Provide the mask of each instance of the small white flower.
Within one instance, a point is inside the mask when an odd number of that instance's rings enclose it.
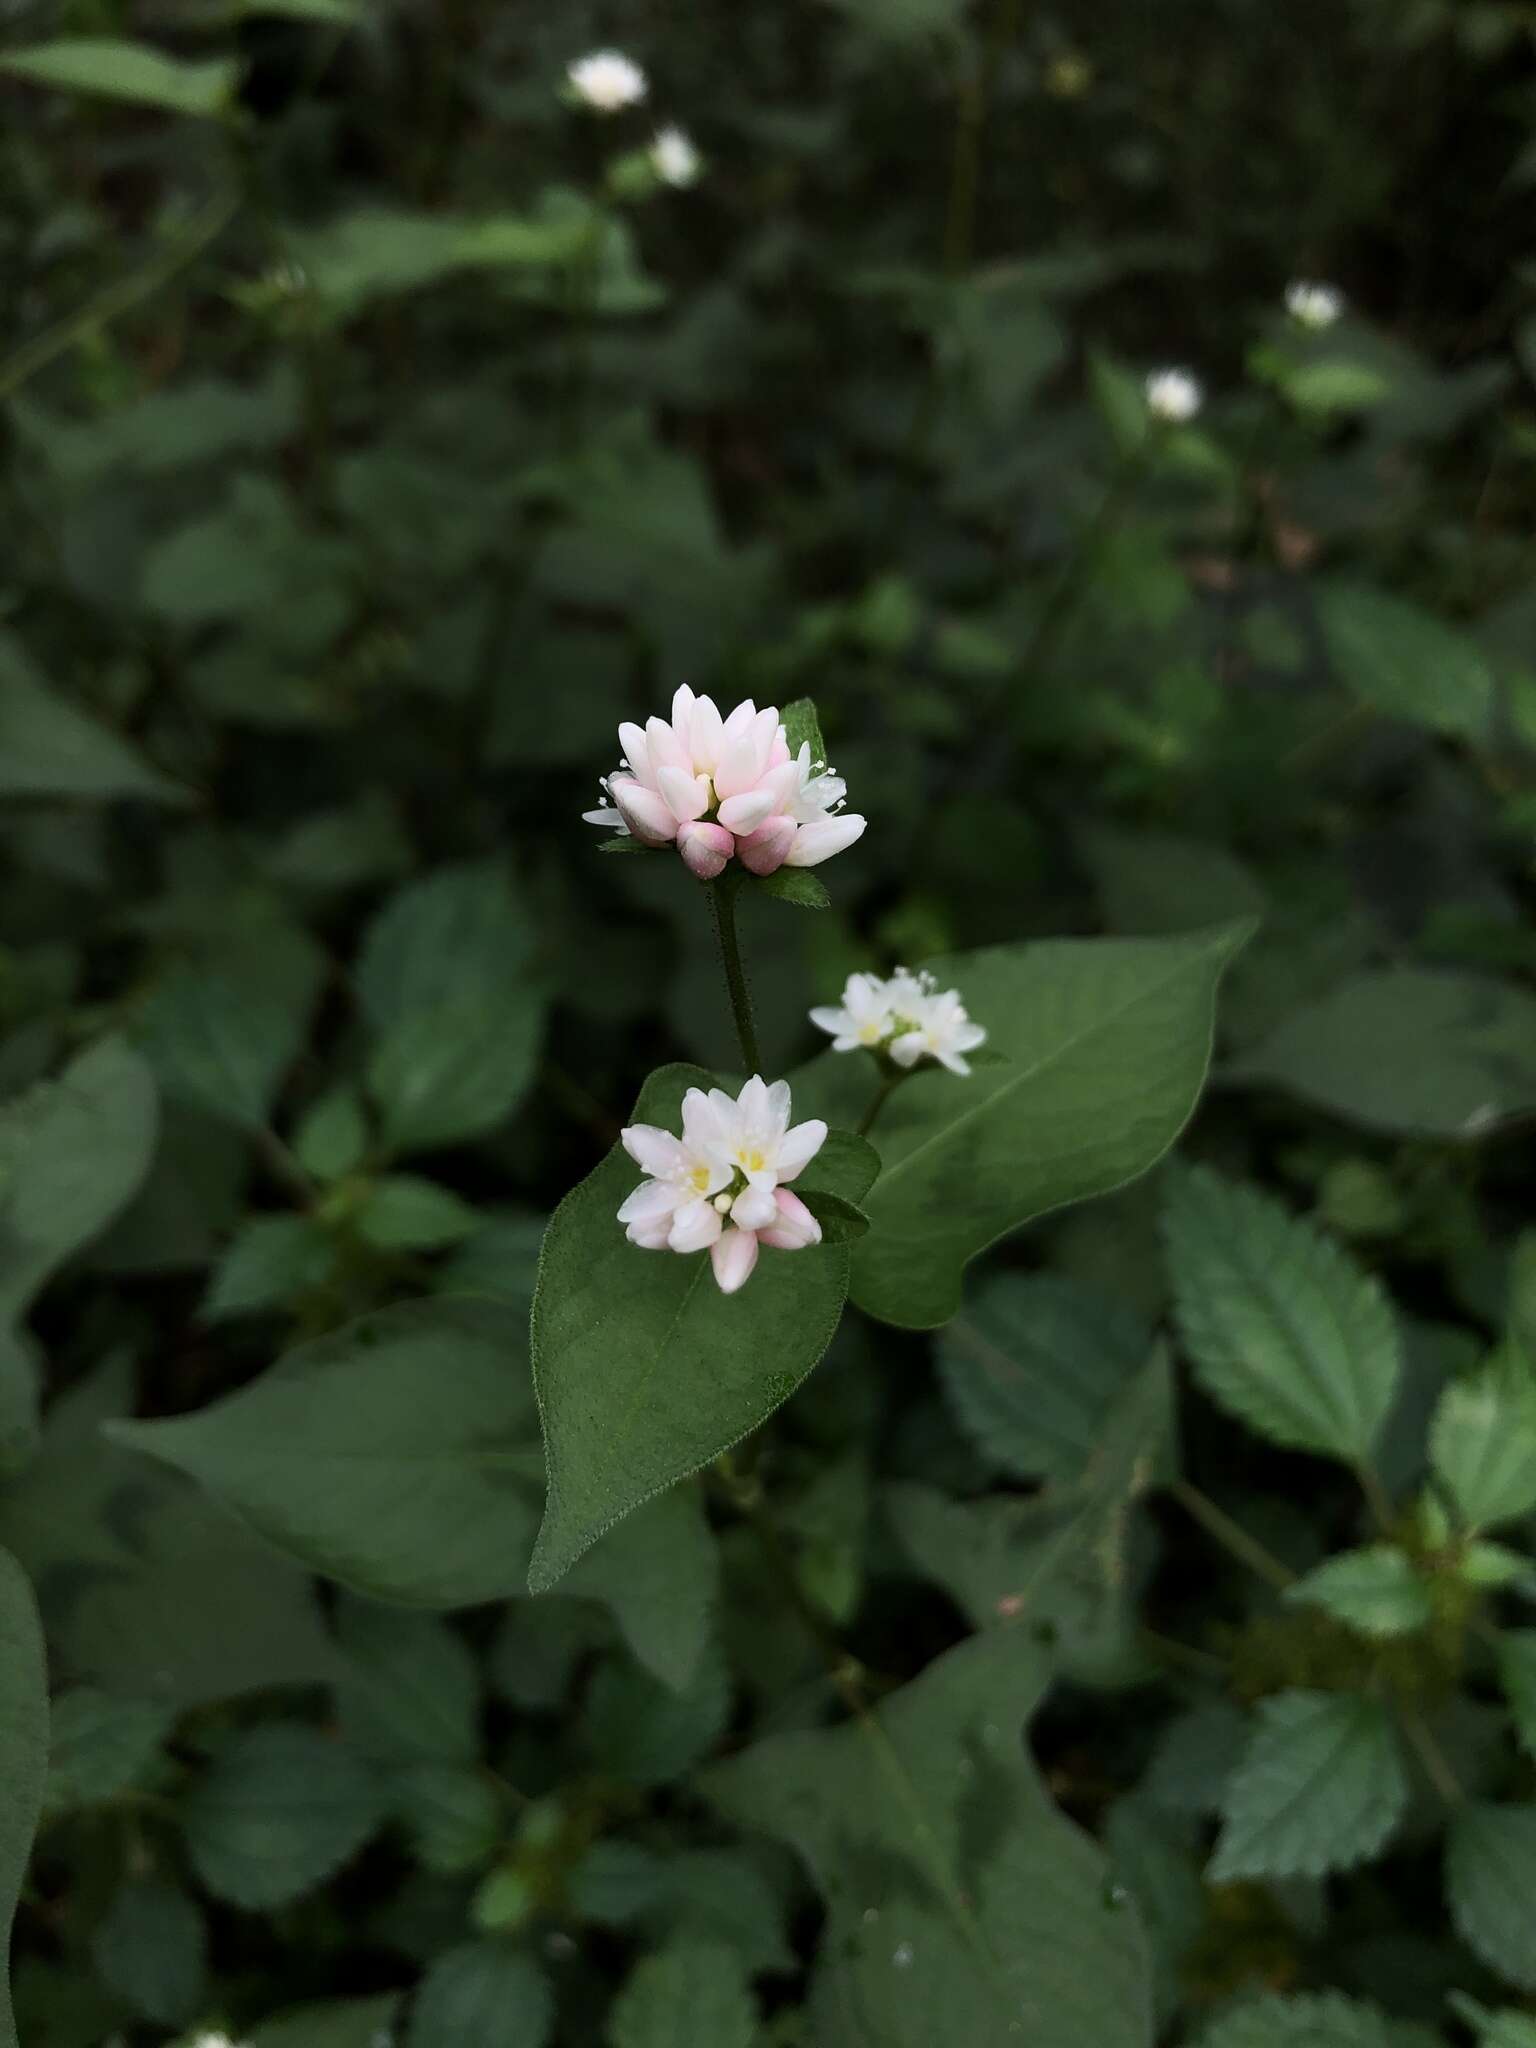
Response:
[[[968,1076],[971,1070],[965,1055],[983,1044],[988,1033],[970,1019],[958,990],[939,991],[932,976],[902,967],[888,981],[871,974],[854,974],[846,983],[840,1006],[817,1007],[810,1012],[811,1021],[833,1037],[833,1051],[863,1049],[886,1053],[898,1066],[909,1069],[925,1058],[935,1060],[957,1075]]]
[[[1321,331],[1333,326],[1342,315],[1345,307],[1344,295],[1337,288],[1329,284],[1296,279],[1287,286],[1284,297],[1287,311],[1298,324],[1310,330]]]
[[[694,184],[702,171],[702,159],[690,137],[679,126],[671,125],[659,131],[653,139],[649,154],[652,167],[657,177],[671,186],[685,188]]]
[[[1155,417],[1169,423],[1186,423],[1197,414],[1203,402],[1203,390],[1199,380],[1185,369],[1167,368],[1151,373],[1145,380],[1145,395],[1148,408]]]
[[[721,1089],[689,1089],[682,1102],[682,1137],[652,1125],[634,1125],[620,1133],[624,1148],[647,1175],[616,1212],[630,1242],[642,1248],[690,1254],[708,1249],[721,1292],[734,1293],[750,1278],[762,1246],[793,1251],[820,1243],[821,1229],[812,1212],[786,1187],[820,1151],[828,1126],[818,1118],[790,1127],[791,1091],[785,1080],[769,1085],[754,1075],[734,1099]]]
[[[191,2048],[239,2048],[239,2044],[235,2043],[228,2034],[218,2030],[202,2032],[193,2037]]]
[[[604,50],[593,53],[569,65],[567,75],[571,88],[584,103],[601,112],[614,112],[643,101],[649,88],[642,68],[618,51]]]

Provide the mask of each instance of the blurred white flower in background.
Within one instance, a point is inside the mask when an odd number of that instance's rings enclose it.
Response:
[[[702,159],[690,137],[679,126],[671,125],[659,131],[653,139],[649,154],[652,167],[657,177],[671,186],[685,188],[694,185],[701,173]]]
[[[1165,368],[1152,373],[1145,380],[1145,396],[1149,410],[1156,418],[1171,423],[1187,422],[1197,414],[1203,402],[1203,389],[1198,379],[1189,371],[1178,368]]]
[[[885,1053],[899,1067],[910,1069],[923,1059],[932,1059],[960,1077],[972,1072],[965,1055],[979,1047],[987,1037],[986,1029],[971,1020],[958,990],[940,990],[932,975],[899,967],[888,980],[869,973],[853,974],[845,985],[840,1006],[821,1006],[810,1011],[811,1021],[833,1037],[834,1052],[862,1049]]]
[[[576,96],[587,105],[601,112],[614,112],[643,101],[647,92],[647,80],[642,68],[618,51],[604,50],[591,53],[568,66],[567,77]]]
[[[682,1100],[682,1137],[655,1126],[634,1124],[621,1132],[623,1147],[647,1175],[616,1212],[630,1242],[646,1250],[669,1250],[686,1255],[708,1250],[720,1291],[734,1294],[752,1274],[761,1246],[794,1251],[820,1243],[821,1229],[812,1212],[786,1187],[821,1149],[828,1126],[818,1118],[790,1127],[791,1091],[785,1080],[769,1085],[755,1074],[734,1099],[721,1089],[689,1089]]]
[[[1321,331],[1331,327],[1343,314],[1346,302],[1342,293],[1333,285],[1297,279],[1287,286],[1284,297],[1287,311],[1298,324],[1310,330]]]

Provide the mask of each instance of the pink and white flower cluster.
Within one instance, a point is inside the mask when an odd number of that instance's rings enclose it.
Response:
[[[619,769],[601,781],[609,803],[583,814],[585,820],[657,848],[674,843],[694,875],[707,880],[719,875],[734,856],[754,874],[769,875],[782,866],[814,867],[854,843],[866,829],[864,817],[844,811],[846,783],[812,758],[808,742],[793,756],[778,711],[745,700],[723,718],[712,699],[683,686],[674,695],[670,722],[652,716],[643,727],[627,721],[618,728],[624,755]]]
[[[822,1232],[815,1216],[787,1186],[818,1153],[827,1135],[827,1124],[816,1118],[790,1127],[791,1090],[783,1079],[770,1085],[754,1074],[734,1100],[721,1089],[689,1089],[682,1101],[682,1137],[658,1127],[637,1123],[620,1133],[624,1148],[647,1175],[616,1212],[630,1242],[642,1248],[690,1254],[708,1249],[721,1292],[734,1293],[751,1277],[762,1246],[793,1252],[820,1243]]]

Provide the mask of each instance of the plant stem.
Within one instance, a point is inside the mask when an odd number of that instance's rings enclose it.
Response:
[[[1379,1476],[1368,1460],[1362,1460],[1355,1470],[1373,1519],[1380,1533],[1390,1536],[1394,1523],[1393,1507]]]
[[[241,193],[234,189],[216,194],[167,250],[127,277],[114,282],[81,307],[23,345],[0,368],[0,398],[7,398],[52,360],[90,332],[105,326],[155,291],[189,263],[230,223],[241,203]]]
[[[1277,1590],[1283,1590],[1295,1582],[1296,1574],[1262,1544],[1255,1539],[1200,1490],[1184,1479],[1176,1479],[1169,1490],[1186,1512],[1204,1528],[1209,1535],[1232,1555]]]
[[[1453,1769],[1417,1706],[1402,1705],[1400,1716],[1404,1730],[1436,1791],[1448,1808],[1453,1810],[1463,1804],[1466,1795]]]
[[[736,928],[736,882],[729,874],[706,884],[715,930],[742,1057],[748,1075],[761,1073],[761,1062],[749,990],[742,962]]]
[[[868,1136],[886,1102],[895,1089],[908,1076],[902,1070],[887,1074],[883,1077],[857,1129],[857,1135],[864,1138]]]

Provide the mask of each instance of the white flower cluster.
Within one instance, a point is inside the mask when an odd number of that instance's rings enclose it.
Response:
[[[611,113],[639,103],[647,96],[648,82],[645,72],[628,57],[617,51],[604,49],[594,52],[570,64],[567,71],[569,84],[576,97],[595,111]]]
[[[828,1126],[818,1118],[790,1127],[791,1091],[785,1080],[770,1085],[754,1074],[734,1100],[721,1089],[689,1089],[682,1100],[682,1137],[655,1126],[634,1124],[621,1132],[623,1146],[647,1176],[616,1212],[630,1242],[642,1248],[689,1254],[709,1250],[715,1279],[724,1294],[739,1291],[754,1270],[762,1246],[792,1252],[821,1242],[821,1228],[814,1215],[787,1186],[821,1149]]]
[[[1203,402],[1203,389],[1198,379],[1185,369],[1171,367],[1152,372],[1145,380],[1144,391],[1148,409],[1156,419],[1169,423],[1183,423],[1193,418],[1199,411]]]
[[[958,990],[939,990],[933,975],[901,967],[888,979],[864,972],[848,977],[839,1007],[817,1007],[810,1012],[811,1021],[833,1037],[833,1051],[842,1052],[863,1049],[886,1054],[898,1067],[910,1069],[921,1060],[932,1059],[961,1077],[972,1072],[965,1055],[985,1042],[987,1031],[970,1019]]]
[[[1334,325],[1346,309],[1344,296],[1336,287],[1329,284],[1298,279],[1287,286],[1284,297],[1287,311],[1300,326],[1315,331],[1322,331]]]
[[[582,814],[585,820],[654,848],[674,844],[689,867],[701,880],[716,877],[734,856],[759,876],[786,866],[816,866],[853,843],[865,831],[864,817],[843,812],[847,784],[812,759],[808,742],[792,757],[778,711],[746,699],[723,718],[712,699],[683,686],[674,694],[671,722],[652,716],[644,728],[629,721],[620,725],[621,768],[600,782],[610,803]]]
[[[605,114],[615,113],[643,102],[650,86],[644,70],[621,52],[601,49],[569,64],[567,71],[568,86],[575,98],[594,111]],[[678,188],[687,188],[699,179],[703,160],[691,139],[681,127],[671,124],[657,131],[646,153],[652,171],[659,181]]]

